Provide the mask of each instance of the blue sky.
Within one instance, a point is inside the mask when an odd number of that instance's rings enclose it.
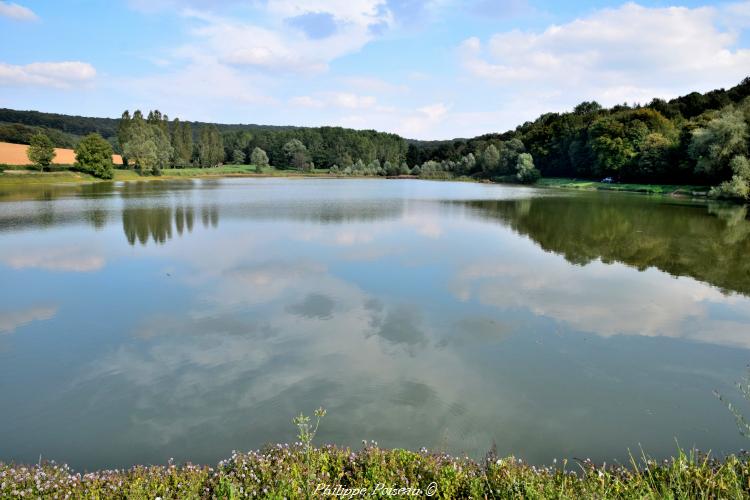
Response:
[[[0,2],[0,106],[91,116],[119,116],[123,109],[159,109],[172,117],[216,122],[309,125],[336,125],[392,131],[411,138],[441,139],[508,130],[547,111],[565,111],[584,100],[596,99],[606,105],[624,102],[647,102],[654,96],[669,98],[689,92],[732,86],[750,74],[750,1],[715,3],[691,1],[592,2],[555,2],[528,0],[153,0],[21,0]]]

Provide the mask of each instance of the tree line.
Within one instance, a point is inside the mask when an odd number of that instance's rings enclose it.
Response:
[[[76,159],[73,167],[77,170],[88,173],[96,177],[104,179],[112,179],[114,174],[113,151],[112,145],[96,132],[87,135],[79,141],[74,150]],[[32,163],[42,171],[48,169],[56,155],[54,144],[47,134],[39,132],[30,138],[27,156]]]
[[[507,169],[506,155],[513,155],[523,147],[524,152],[531,154],[540,174],[547,177],[570,177],[592,179],[611,177],[614,181],[673,184],[713,185],[712,195],[746,200],[750,194],[750,78],[746,78],[738,85],[727,90],[721,89],[702,94],[696,92],[670,100],[654,99],[647,105],[621,104],[608,109],[595,102],[583,102],[567,113],[548,113],[511,131],[500,134],[489,134],[474,138],[445,141],[410,141],[407,159],[409,163],[460,161],[470,153],[477,159],[496,156],[489,146],[494,146],[502,156],[497,169],[483,169],[483,174],[490,177],[503,176]]]
[[[77,117],[0,109],[0,141],[5,133],[21,136],[46,130],[59,131],[52,141],[78,140],[73,133],[99,132],[126,161],[128,166],[156,175],[165,167],[212,167],[225,163],[246,164],[303,170],[328,169],[335,175],[413,175],[430,178],[470,177],[504,181],[534,182],[539,176],[596,179],[610,177],[616,182],[629,182],[713,185],[713,196],[746,199],[750,196],[750,77],[736,86],[703,94],[696,92],[668,101],[656,98],[646,105],[619,105],[607,109],[594,101],[581,103],[568,113],[547,113],[508,132],[446,141],[413,141],[394,134],[337,127],[281,127],[250,125],[222,125],[172,120],[158,111],[126,113],[119,120]]]

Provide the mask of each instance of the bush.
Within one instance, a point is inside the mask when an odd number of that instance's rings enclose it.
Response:
[[[111,144],[103,138],[98,133],[91,133],[81,140],[75,150],[76,156],[76,167],[96,177],[104,179],[112,179],[114,172],[114,167],[112,159],[113,152]]]
[[[718,198],[725,198],[739,200],[746,200],[750,198],[750,161],[743,155],[737,155],[731,160],[730,164],[733,174],[731,180],[723,182],[718,186],[711,189],[708,196]]]
[[[541,177],[540,172],[535,167],[532,155],[527,153],[523,153],[518,156],[516,167],[516,177],[519,182],[526,183],[534,183]]]
[[[27,151],[27,156],[32,163],[38,167],[42,171],[50,165],[55,156],[54,145],[47,135],[39,132],[31,138],[29,147]]]

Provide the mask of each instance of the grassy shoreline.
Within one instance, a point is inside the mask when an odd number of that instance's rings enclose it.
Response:
[[[604,183],[591,180],[568,178],[542,178],[535,185],[538,187],[579,190],[593,190],[627,192],[662,195],[703,197],[707,196],[708,192],[710,188],[706,186],[659,184],[617,183]]]
[[[161,176],[141,176],[135,170],[115,169],[113,179],[105,180],[94,177],[89,174],[68,169],[57,169],[51,172],[40,172],[28,169],[20,168],[7,171],[0,171],[0,186],[12,185],[49,184],[109,182],[149,181],[211,177],[217,178],[226,177],[329,177],[328,170],[316,170],[309,172],[302,172],[290,170],[282,170],[269,167],[258,173],[254,166],[234,165],[221,166],[223,167],[206,168],[164,169]]]
[[[0,186],[10,186],[107,182],[155,181],[160,180],[237,177],[264,178],[270,177],[289,178],[319,177],[324,178],[361,178],[356,176],[332,176],[327,169],[318,169],[307,172],[277,169],[273,167],[265,167],[260,174],[253,165],[226,165],[221,167],[205,168],[164,169],[161,176],[142,176],[132,170],[116,169],[114,178],[108,181],[96,178],[88,174],[62,168],[52,172],[38,172],[26,169],[21,171],[13,170],[9,173],[0,171]],[[533,184],[534,187],[571,190],[628,192],[655,195],[694,197],[706,197],[710,188],[705,186],[661,184],[605,183],[582,179],[564,178],[544,178]],[[424,180],[443,180],[461,182],[482,182],[475,179],[464,177],[447,179],[425,177]],[[417,178],[410,175],[403,178]],[[502,179],[497,183],[505,184]]]
[[[360,450],[327,446],[307,451],[302,444],[269,446],[261,450],[234,454],[214,467],[193,465],[137,466],[130,469],[93,471],[81,474],[63,465],[44,463],[31,466],[0,464],[0,498],[117,498],[298,498],[423,497],[432,491],[437,498],[750,498],[750,458],[744,454],[719,460],[696,453],[678,453],[677,457],[660,462],[642,457],[627,465],[597,465],[588,460],[557,463],[551,466],[533,466],[511,457],[502,459],[490,454],[481,462],[439,453],[381,449],[374,445],[366,445]]]

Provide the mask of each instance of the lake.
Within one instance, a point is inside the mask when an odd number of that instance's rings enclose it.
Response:
[[[0,460],[36,463],[40,456],[84,469],[189,460],[212,465],[232,452],[296,439],[292,416],[324,406],[328,411],[315,442],[359,446],[364,438],[385,447],[427,448],[480,458],[491,448],[541,464],[563,457],[628,461],[628,450],[663,458],[691,445],[722,455],[747,446],[731,415],[713,393],[716,388],[750,414],[734,386],[750,362],[750,221],[745,207],[603,192],[570,192],[495,185],[402,180],[261,179],[240,178],[0,189]]]

